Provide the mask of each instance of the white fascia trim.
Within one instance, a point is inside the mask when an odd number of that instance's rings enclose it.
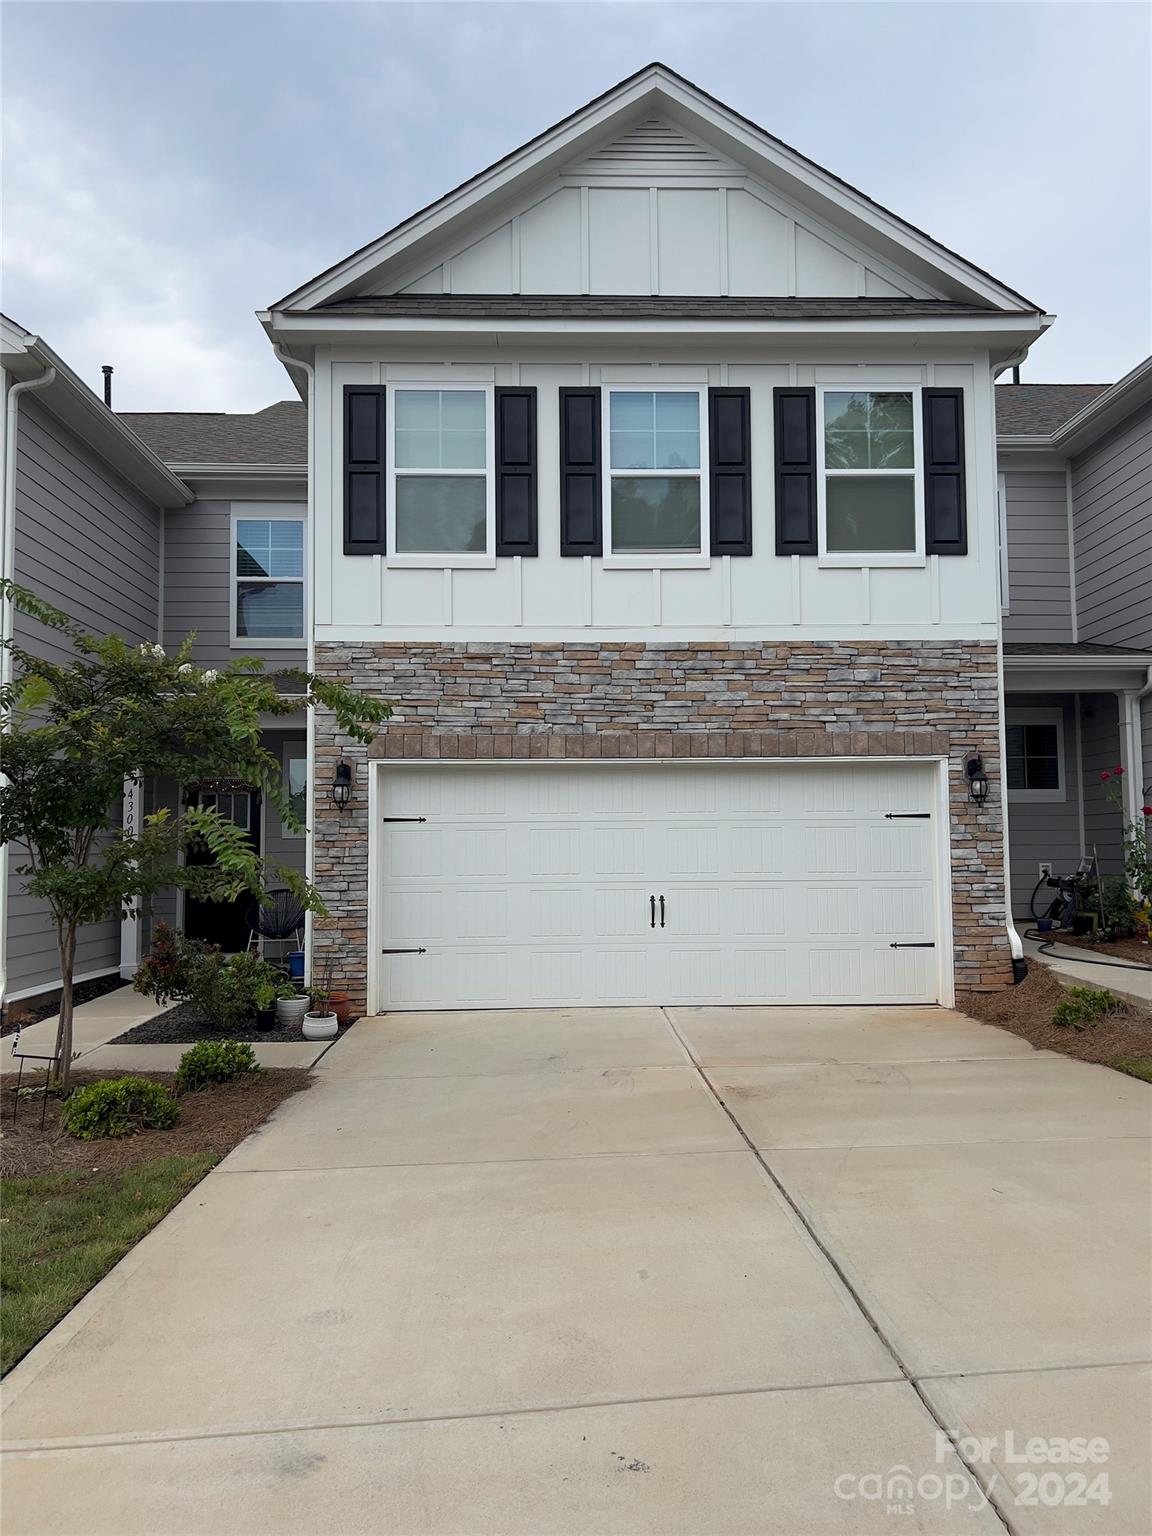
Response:
[[[186,479],[265,480],[292,480],[307,481],[307,465],[181,463],[170,466],[175,473]]]
[[[536,336],[638,336],[693,335],[742,337],[780,334],[836,339],[841,331],[854,335],[885,335],[915,336],[923,341],[935,336],[1002,339],[1038,333],[1043,317],[1037,312],[972,316],[849,317],[826,320],[801,317],[794,319],[679,319],[668,317],[625,319],[606,317],[540,317],[378,316],[338,313],[321,314],[275,311],[270,317],[270,330],[287,338],[331,339],[332,334],[395,335]]]
[[[169,466],[121,420],[59,356],[38,337],[28,336],[20,354],[4,352],[1,363],[18,379],[26,376],[21,359],[27,358],[42,370],[50,368],[56,372],[48,393],[52,396],[51,411],[138,490],[162,508],[186,506],[194,499],[192,492]]]
[[[1005,667],[1009,670],[1047,670],[1058,671],[1085,668],[1103,670],[1114,670],[1118,668],[1146,668],[1148,664],[1148,653],[1135,651],[1130,653],[1119,653],[1112,656],[1064,654],[1045,654],[1025,655],[1005,653]]]

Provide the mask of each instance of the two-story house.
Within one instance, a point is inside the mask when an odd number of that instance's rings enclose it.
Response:
[[[244,655],[260,655],[269,667],[306,661],[305,525],[306,427],[299,404],[286,403],[252,415],[199,414],[117,415],[44,341],[7,318],[0,317],[0,382],[4,408],[2,573],[48,600],[91,634],[119,633],[131,642],[176,646],[195,630],[194,659],[207,668]],[[251,930],[247,901],[225,906],[198,904],[176,892],[141,918],[90,924],[81,931],[75,972],[80,982],[133,972],[154,916],[163,916],[232,950],[246,946]],[[61,980],[53,926],[45,907],[25,894],[19,871],[27,852],[17,845],[0,850],[0,998],[5,1007],[54,991]],[[147,781],[125,798],[125,823],[160,805],[201,796],[227,807],[265,853],[283,865],[304,869],[304,839],[261,802],[258,792],[238,782],[184,787]],[[270,722],[265,744],[282,755],[286,777],[303,801],[305,774],[305,727],[282,719]],[[3,604],[4,633],[27,649],[62,663],[72,656],[59,635]],[[0,651],[7,682],[12,658]]]
[[[1002,586],[1012,910],[1026,918],[1042,863],[1065,873],[1094,857],[1105,877],[1120,875],[1123,820],[1137,824],[1152,792],[1152,359],[1147,359],[1114,386],[999,385],[996,391],[1004,554]],[[1115,766],[1125,768],[1120,788],[1124,814],[1115,803]]]
[[[311,401],[312,646],[315,669],[389,698],[397,711],[370,753],[316,725],[313,868],[334,915],[314,936],[315,953],[367,1007],[428,1009],[660,1003],[950,1002],[956,988],[1009,984],[1013,942],[1005,906],[998,518],[993,379],[1044,332],[1043,310],[661,65],[651,65],[277,303],[261,318],[282,356],[298,361]],[[328,793],[338,772],[352,787],[344,809]]]
[[[146,785],[146,807],[201,793],[227,805],[262,848],[313,873],[333,916],[311,934],[312,963],[372,1010],[674,1003],[952,1002],[956,989],[1009,985],[1038,858],[1061,867],[1095,839],[1115,868],[1120,821],[1087,782],[1094,765],[1139,759],[1142,636],[1137,543],[1149,530],[1147,495],[1131,483],[1142,387],[993,386],[1050,323],[1039,308],[665,68],[653,64],[272,307],[261,318],[301,397],[253,414],[129,413],[118,424],[153,476],[140,515],[153,601],[137,628],[174,645],[192,628],[205,666],[245,654],[307,664],[391,700],[395,715],[369,752],[335,735],[325,716],[277,738],[311,836],[292,840],[245,784]],[[156,911],[233,948],[248,941],[244,911],[194,911],[174,899]],[[15,575],[68,609],[85,577],[44,582],[35,560],[19,557]],[[143,924],[102,935],[102,959],[130,973]],[[1052,753],[1037,710],[1056,720],[1061,800],[1034,798]],[[53,983],[50,958],[15,972],[14,995]],[[14,503],[36,528],[60,514],[40,491]],[[51,401],[48,389],[20,405],[19,443]],[[1132,561],[1116,559],[1116,517],[1131,517]]]

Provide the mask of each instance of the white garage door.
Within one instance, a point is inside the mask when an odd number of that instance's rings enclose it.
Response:
[[[553,764],[381,765],[376,933],[382,1009],[504,1008],[573,1005],[925,1002],[937,999],[932,768],[924,763],[873,764]]]

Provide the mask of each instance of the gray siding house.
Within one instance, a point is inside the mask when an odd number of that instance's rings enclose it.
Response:
[[[3,574],[30,588],[91,632],[175,646],[196,629],[196,659],[215,666],[241,654],[300,665],[306,658],[302,569],[297,639],[271,640],[235,634],[237,612],[260,610],[259,580],[250,580],[237,596],[235,528],[245,518],[254,537],[273,520],[302,529],[305,474],[303,408],[290,402],[253,415],[117,415],[41,340],[7,318],[0,318],[0,383],[4,404]],[[0,999],[6,1007],[50,992],[60,984],[53,929],[44,907],[24,893],[19,846],[5,849],[0,874]],[[132,972],[150,923],[107,921],[84,928],[79,945],[76,973],[79,981]],[[304,844],[244,793],[235,798],[237,814],[248,814],[261,845],[278,861],[304,867]],[[63,662],[71,656],[56,634],[5,605],[4,630],[29,650]],[[304,768],[305,731],[281,725],[268,739],[299,783]],[[146,784],[144,810],[178,799],[178,786]],[[175,894],[152,915],[184,919]]]
[[[260,314],[269,338],[305,396],[252,413],[114,413],[35,337],[5,322],[1,360],[6,417],[4,569],[93,629],[176,646],[191,632],[203,666],[250,654],[336,678],[393,701],[396,713],[369,750],[338,736],[329,718],[267,728],[311,834],[294,837],[240,780],[144,786],[144,809],[200,798],[236,818],[260,849],[313,875],[333,915],[309,940],[360,1009],[794,1002],[952,1002],[958,989],[1010,985],[1040,863],[1065,871],[1087,855],[1119,874],[1123,820],[1101,776],[1122,764],[1126,815],[1137,818],[1152,774],[1152,360],[1115,385],[997,385],[1053,317],[660,64],[650,65]],[[156,916],[236,950],[250,939],[244,909],[198,908],[174,895],[137,923],[95,925],[84,935],[80,976],[130,975]],[[6,1004],[59,984],[46,915],[20,893],[15,849],[2,872]]]
[[[1136,819],[1152,788],[1152,358],[1114,385],[999,385],[996,390],[1003,551],[1002,584],[1011,894],[1014,914],[1026,919],[1042,863],[1067,873],[1084,857],[1097,857],[1104,875],[1120,874],[1123,817],[1107,796],[1112,769],[1122,765],[1126,815]]]

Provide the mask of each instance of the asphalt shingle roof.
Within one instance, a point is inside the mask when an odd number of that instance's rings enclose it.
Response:
[[[1105,384],[998,384],[995,390],[998,435],[1048,435],[1054,433],[1112,385]]]
[[[118,413],[121,420],[167,464],[271,464],[303,467],[307,462],[307,411],[302,401],[281,401],[252,414],[213,412]]]
[[[819,319],[977,317],[1007,313],[991,306],[953,301],[900,298],[866,298],[536,295],[391,294],[345,298],[319,307],[319,313],[414,317],[502,319],[529,318],[675,319]]]
[[[1152,653],[1139,647],[1128,647],[1088,642],[1007,642],[1003,643],[1005,656],[1064,655],[1071,657],[1112,656],[1122,657],[1147,656],[1152,660]]]

